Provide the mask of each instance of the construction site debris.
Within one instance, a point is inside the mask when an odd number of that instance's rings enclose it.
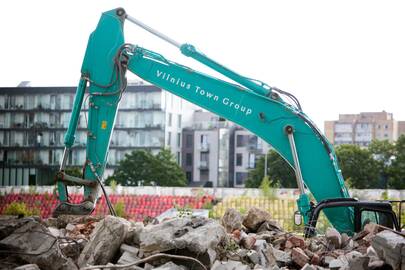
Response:
[[[97,223],[95,228],[90,237],[90,241],[86,245],[80,255],[78,261],[78,265],[81,267],[88,265],[103,264],[109,263],[123,242],[131,224],[131,223],[126,220],[122,218],[110,216],[106,216],[104,219]]]
[[[309,270],[388,269],[401,270],[405,269],[405,236],[375,224],[368,223],[362,231],[351,237],[332,228],[327,229],[324,236],[320,235],[306,240],[302,236],[284,231],[278,224],[271,220],[271,214],[253,207],[245,216],[234,209],[228,209],[223,218],[219,221],[203,217],[178,217],[164,220],[158,224],[146,224],[130,222],[125,219],[109,216],[103,218],[66,216],[44,220],[32,218],[0,217],[1,238],[0,245],[0,268],[29,270],[34,269],[80,269],[84,270],[97,269],[134,269],[139,270],[166,269],[183,270],[192,269],[237,270],[260,269],[280,270],[299,269]]]
[[[0,241],[1,249],[5,251],[9,251],[11,255],[15,256],[25,262],[35,264],[42,269],[59,270],[77,269],[77,268],[72,259],[64,256],[57,244],[58,238],[52,235],[49,230],[45,226],[34,220],[31,220],[15,230],[9,235]]]
[[[243,225],[249,230],[253,232],[256,232],[259,227],[266,221],[270,221],[271,217],[270,213],[255,207],[251,207],[253,208],[250,208],[246,216],[243,221]]]

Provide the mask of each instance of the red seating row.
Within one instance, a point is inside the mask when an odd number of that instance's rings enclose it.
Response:
[[[212,196],[193,197],[191,196],[169,196],[147,195],[110,195],[110,199],[113,205],[121,201],[125,206],[125,211],[127,215],[127,218],[138,221],[142,221],[146,217],[156,217],[168,209],[177,206],[183,207],[187,206],[191,208],[201,208],[204,204],[213,200]],[[59,202],[56,196],[52,194],[44,193],[46,194],[7,194],[0,197],[0,213],[3,213],[5,207],[12,202],[24,202],[28,208],[35,209],[39,209],[42,217],[47,218],[51,216],[53,210]],[[105,198],[103,196],[98,202],[93,215],[99,215],[108,214],[108,209]],[[69,197],[71,203],[80,203],[83,199],[83,195],[79,194],[71,194]]]

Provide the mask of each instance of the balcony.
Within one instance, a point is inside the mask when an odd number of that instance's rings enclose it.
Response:
[[[209,144],[201,144],[198,150],[201,152],[209,152]]]
[[[209,165],[208,161],[200,161],[199,169],[202,170],[207,170],[209,169]]]

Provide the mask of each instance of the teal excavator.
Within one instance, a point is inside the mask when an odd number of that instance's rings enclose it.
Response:
[[[69,125],[64,140],[65,147],[59,172],[56,178],[60,202],[54,212],[54,217],[63,214],[89,214],[94,210],[101,188],[108,199],[101,181],[106,164],[109,145],[119,104],[127,85],[126,74],[128,70],[148,82],[208,110],[249,130],[270,144],[294,169],[300,194],[297,200],[298,210],[295,220],[297,224],[303,218],[307,235],[313,235],[319,213],[323,211],[333,226],[341,232],[351,233],[360,230],[366,218],[370,221],[370,216],[395,229],[399,229],[399,224],[389,202],[363,202],[350,198],[343,179],[333,147],[303,111],[297,98],[288,92],[272,87],[261,81],[245,77],[220,64],[199,51],[192,44],[181,44],[127,14],[124,9],[118,8],[102,14],[101,18],[94,32],[90,35],[82,67]],[[132,22],[180,49],[181,53],[198,61],[230,79],[232,83],[210,76],[169,60],[160,54],[138,46],[125,42],[123,28],[125,21]],[[88,118],[86,156],[82,178],[70,176],[64,172],[69,151],[73,145],[80,112],[87,92],[88,96]],[[69,203],[67,185],[71,183],[84,186],[84,201],[79,204]],[[311,192],[318,204],[311,203],[307,190]],[[114,215],[114,210],[107,198],[110,210]]]

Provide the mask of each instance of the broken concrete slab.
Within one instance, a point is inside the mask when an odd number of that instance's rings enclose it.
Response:
[[[152,269],[157,270],[187,270],[188,268],[182,265],[178,265],[172,262],[168,262],[158,267]]]
[[[395,270],[400,269],[402,270],[405,269],[405,237],[403,236],[388,230],[386,230],[376,234],[371,243],[372,246],[378,255],[380,259],[384,260],[388,264]]]
[[[225,212],[221,220],[221,223],[222,225],[228,233],[232,233],[234,230],[238,230],[242,229],[242,225],[243,219],[242,215],[236,209],[232,208],[228,208]]]
[[[367,270],[370,258],[367,256],[365,256],[359,252],[355,251],[352,251],[345,255],[347,259],[349,269]]]
[[[41,269],[37,266],[39,265],[33,264],[27,264],[25,265],[24,265],[14,268],[14,270],[39,270]]]
[[[213,264],[215,257],[215,252],[210,252],[217,248],[218,244],[226,239],[227,235],[224,228],[217,222],[211,219],[199,218],[176,218],[153,226],[145,227],[140,236],[140,250],[145,253],[152,253],[163,252],[171,250],[180,250],[184,249],[194,254],[201,255],[198,259],[208,266]]]
[[[266,221],[270,221],[271,217],[270,213],[255,207],[251,207],[253,208],[250,208],[246,216],[243,221],[243,225],[248,229],[251,231],[256,232],[259,227]]]
[[[111,260],[118,250],[124,240],[127,233],[129,229],[131,224],[126,220],[122,218],[111,216],[106,216],[102,221],[98,222],[92,234],[91,234],[89,243],[85,247],[80,255],[78,262],[79,266],[82,267],[88,265],[98,265],[107,264]]]
[[[57,238],[53,236],[45,226],[36,221],[31,220],[0,241],[3,249],[10,250],[10,254],[14,251],[20,253],[15,255],[23,260],[23,261],[38,265],[40,268],[54,270],[77,269],[76,265],[73,263],[72,259],[65,257],[61,252],[57,244]]]
[[[212,267],[211,266],[211,270],[249,270],[250,268],[249,266],[237,261],[227,260],[229,261],[215,261]]]
[[[329,263],[329,267],[331,270],[335,270],[344,269],[348,267],[348,261],[345,255],[340,255],[337,259],[331,260]]]
[[[247,253],[247,256],[252,263],[255,264],[260,264],[261,260],[260,262],[260,257],[257,251],[253,250],[249,250]]]
[[[6,237],[11,234],[17,229],[26,224],[30,222],[35,220],[31,217],[23,218],[19,218],[16,216],[1,216],[0,221],[0,240]]]

